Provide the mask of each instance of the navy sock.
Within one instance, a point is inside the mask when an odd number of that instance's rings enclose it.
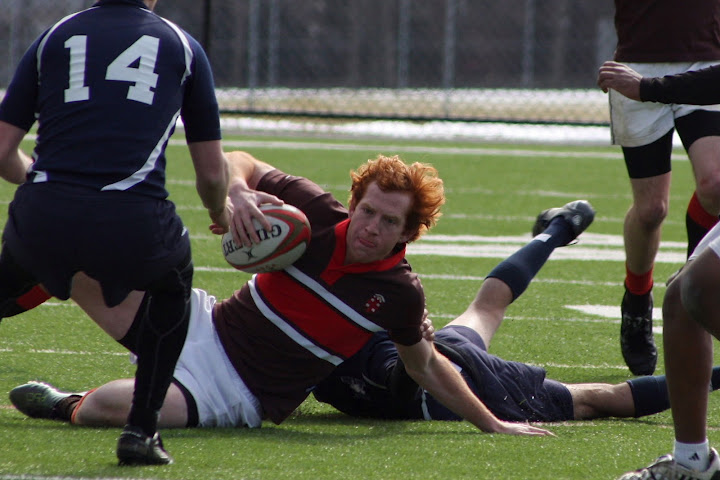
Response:
[[[635,406],[635,416],[636,418],[661,412],[667,410],[670,406],[669,396],[666,383],[666,378],[663,374],[656,376],[648,376],[635,378],[627,381],[631,389],[633,399]]]
[[[626,381],[630,386],[636,410],[635,417],[640,417],[661,412],[670,408],[669,394],[668,394],[665,375],[640,377]],[[713,391],[720,389],[720,366],[715,366],[712,371],[710,390]]]
[[[573,239],[573,233],[571,228],[563,218],[554,218],[544,232],[497,265],[487,276],[497,278],[509,286],[513,295],[513,301],[521,295],[545,263],[555,248],[565,245]]]

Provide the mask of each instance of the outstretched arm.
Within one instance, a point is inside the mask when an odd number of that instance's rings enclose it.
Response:
[[[605,62],[600,68],[598,76],[598,85],[605,92],[612,89],[631,99],[641,101],[649,101],[667,104],[711,105],[720,103],[720,64],[708,68],[655,78],[644,78],[637,72],[625,65],[617,62]]]
[[[395,345],[408,373],[418,385],[426,390],[449,409],[485,432],[514,434],[519,435],[553,435],[549,431],[523,423],[513,423],[500,420],[474,395],[460,374],[453,366],[449,360],[437,352],[433,344],[424,339],[412,346]]]

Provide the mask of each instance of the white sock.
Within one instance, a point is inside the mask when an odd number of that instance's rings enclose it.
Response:
[[[676,441],[675,442],[673,455],[676,462],[684,467],[699,471],[704,471],[708,468],[710,450],[707,438],[703,443],[695,444],[684,443]]]

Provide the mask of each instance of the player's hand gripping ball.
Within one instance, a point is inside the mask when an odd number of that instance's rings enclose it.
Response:
[[[229,231],[222,236],[222,247],[224,256],[227,262],[235,268],[248,273],[257,273],[281,270],[291,265],[303,255],[310,241],[311,235],[311,229],[308,219],[302,211],[291,205],[285,204],[280,206],[265,204],[259,207],[270,223],[272,228],[268,230],[261,227],[258,221],[253,221],[261,241],[248,248],[236,245]]]

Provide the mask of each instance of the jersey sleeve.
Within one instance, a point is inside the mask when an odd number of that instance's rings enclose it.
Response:
[[[186,143],[217,140],[221,139],[221,131],[219,115],[219,108],[215,92],[214,80],[210,64],[204,51],[197,41],[188,35],[189,41],[194,54],[191,75],[186,86],[181,115],[185,129]]]
[[[711,105],[720,103],[720,64],[709,68],[656,78],[642,78],[640,85],[640,100],[668,104],[673,103],[678,104]]]
[[[305,213],[313,229],[331,226],[347,218],[347,211],[343,205],[311,180],[303,177],[289,175],[276,169],[267,173],[260,179],[257,188],[262,191],[273,194],[287,203],[297,207]]]
[[[44,35],[34,42],[22,57],[0,106],[0,120],[29,132],[36,119],[38,92],[37,48]]]
[[[407,346],[411,346],[421,341],[422,337],[420,326],[424,312],[425,306],[425,298],[424,291],[417,276],[413,274],[414,280],[410,282],[404,292],[401,296],[404,301],[398,304],[401,308],[397,310],[393,316],[395,320],[392,323],[388,328],[388,332],[391,340],[395,343]]]

